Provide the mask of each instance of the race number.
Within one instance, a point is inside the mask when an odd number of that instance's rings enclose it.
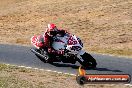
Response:
[[[71,36],[68,41],[68,45],[73,45],[77,44],[77,41]]]

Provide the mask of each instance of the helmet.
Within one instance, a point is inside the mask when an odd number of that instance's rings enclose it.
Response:
[[[48,32],[51,31],[57,31],[57,28],[55,24],[48,24],[47,28],[48,26]]]
[[[58,30],[55,24],[48,24],[47,26],[48,30],[47,28],[48,35],[50,35],[50,36],[55,34]]]

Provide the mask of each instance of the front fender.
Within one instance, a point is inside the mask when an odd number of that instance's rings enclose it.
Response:
[[[83,50],[82,50],[80,51],[79,51],[78,55],[84,55],[82,54],[87,53]]]

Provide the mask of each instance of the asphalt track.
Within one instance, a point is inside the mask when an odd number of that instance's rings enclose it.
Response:
[[[60,63],[50,64],[41,62],[30,50],[31,47],[22,46],[14,45],[5,45],[1,44],[0,47],[0,63],[11,64],[13,65],[24,66],[36,68],[47,70],[49,70],[61,72],[66,73],[77,74],[78,70],[78,66],[80,66],[79,62],[78,64],[77,62],[76,65],[66,64]],[[97,61],[98,64],[96,69],[92,70],[93,69],[88,69],[86,70],[87,74],[128,74],[132,76],[132,58],[118,57],[105,55],[97,54],[91,54]]]

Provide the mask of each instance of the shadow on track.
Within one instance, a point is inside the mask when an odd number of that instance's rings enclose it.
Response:
[[[58,67],[70,67],[74,69],[78,69],[79,67],[79,66],[71,64],[66,64],[54,63],[50,63],[50,64],[55,66]],[[105,71],[118,72],[123,72],[119,70],[112,70],[105,68],[99,68],[89,69],[90,68],[84,70],[92,70],[101,71]]]
[[[118,72],[123,72],[120,70],[112,70],[105,68],[96,68],[91,70],[103,71],[107,71]],[[88,70],[88,69],[87,68],[87,70]]]
[[[66,64],[54,63],[50,63],[50,64],[55,66],[58,67],[70,67],[74,69],[78,69],[79,67],[79,66],[71,64]]]

